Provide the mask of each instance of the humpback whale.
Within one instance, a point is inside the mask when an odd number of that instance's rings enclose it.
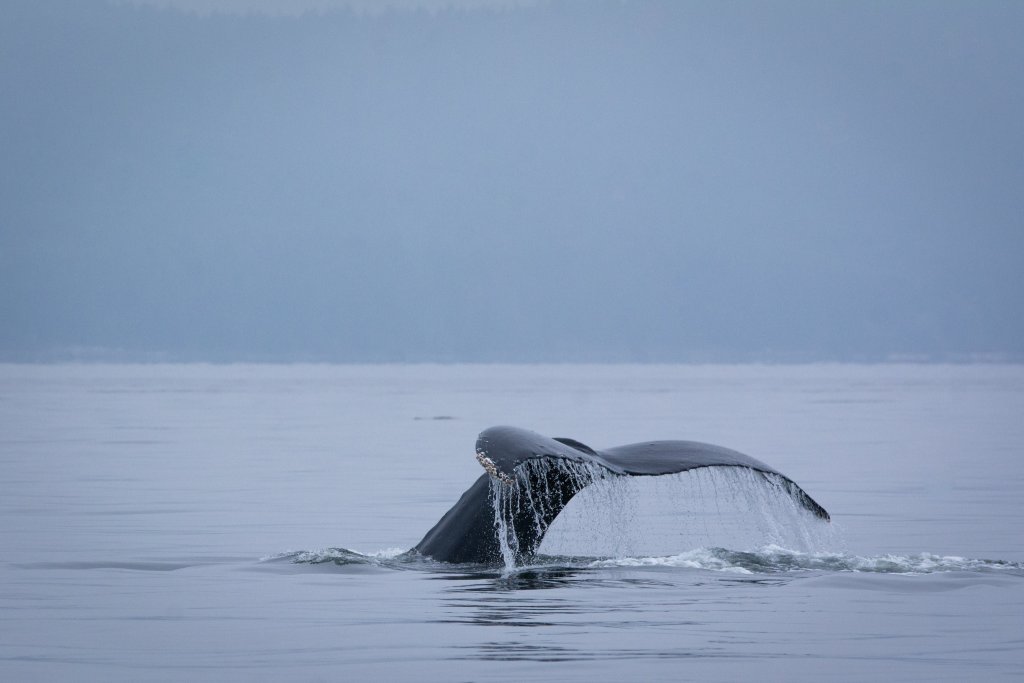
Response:
[[[759,473],[771,484],[785,491],[801,506],[823,520],[830,520],[829,513],[789,478],[761,461],[728,448],[694,441],[651,441],[597,450],[571,438],[549,438],[528,430],[507,426],[491,427],[480,434],[476,443],[476,456],[485,471],[412,550],[440,562],[463,563],[524,563],[535,554],[549,526],[574,495],[595,480],[617,476],[652,476],[673,474],[704,467],[727,467],[746,468]]]

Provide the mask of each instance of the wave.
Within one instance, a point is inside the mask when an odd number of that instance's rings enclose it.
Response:
[[[657,566],[732,572],[746,574],[772,574],[803,571],[877,573],[882,574],[927,574],[943,572],[977,572],[1000,571],[1024,572],[1024,563],[921,553],[909,555],[896,555],[864,556],[833,552],[802,552],[771,545],[756,551],[738,551],[721,548],[698,548],[670,556],[597,559],[586,565],[593,568]]]
[[[383,549],[372,553],[362,553],[348,549],[334,547],[315,550],[288,551],[260,558],[260,563],[272,563],[289,562],[293,564],[303,564],[316,565],[329,563],[341,566],[348,565],[373,565],[388,566],[398,564],[410,554],[406,551],[398,548]]]
[[[539,555],[528,565],[516,569],[531,571],[541,569],[597,570],[615,568],[667,568],[723,572],[741,574],[780,574],[804,572],[829,573],[849,572],[856,573],[916,575],[949,572],[1001,572],[1024,576],[1024,563],[993,559],[981,559],[935,554],[925,552],[905,555],[889,554],[874,556],[865,556],[836,552],[804,552],[769,544],[755,551],[744,551],[713,547],[692,549],[671,555],[608,558],[571,556]],[[291,551],[263,558],[260,562],[284,562],[303,565],[365,565],[396,569],[413,569],[480,572],[481,565],[456,565],[434,562],[415,553],[390,548],[367,554],[343,548],[327,548],[313,551]]]

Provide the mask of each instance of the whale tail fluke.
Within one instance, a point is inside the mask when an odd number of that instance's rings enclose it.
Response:
[[[759,460],[727,448],[694,441],[654,441],[598,450],[571,438],[549,438],[527,430],[511,427],[493,427],[481,433],[476,444],[477,458],[486,471],[413,549],[438,561],[462,563],[519,563],[536,553],[549,526],[574,495],[596,480],[611,476],[658,476],[707,467],[740,467],[762,473],[768,482],[781,488],[804,508],[823,520],[830,520],[829,513],[792,480]]]

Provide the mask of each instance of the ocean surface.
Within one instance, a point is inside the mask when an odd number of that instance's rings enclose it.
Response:
[[[757,680],[1018,681],[1024,679],[1024,365],[607,366],[2,365],[0,383],[0,681],[347,681],[600,681]],[[830,511],[832,523],[812,519],[749,477],[712,471],[622,483],[578,496],[557,522],[533,564],[523,567],[449,566],[401,554],[416,543],[482,472],[473,455],[476,434],[496,424],[511,424],[601,448],[652,439],[696,439],[740,450],[784,472]]]

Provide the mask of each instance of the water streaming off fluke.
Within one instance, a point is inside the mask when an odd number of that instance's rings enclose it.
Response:
[[[840,551],[843,547],[836,526],[816,517],[799,499],[796,487],[781,476],[740,467],[706,467],[668,475],[636,477],[618,475],[593,463],[551,459],[530,459],[515,468],[515,480],[490,479],[490,497],[502,559],[507,569],[528,560],[536,553],[559,557],[614,558],[674,555],[693,548],[716,547],[750,550],[770,545],[806,552]],[[566,501],[566,491],[578,491]]]

